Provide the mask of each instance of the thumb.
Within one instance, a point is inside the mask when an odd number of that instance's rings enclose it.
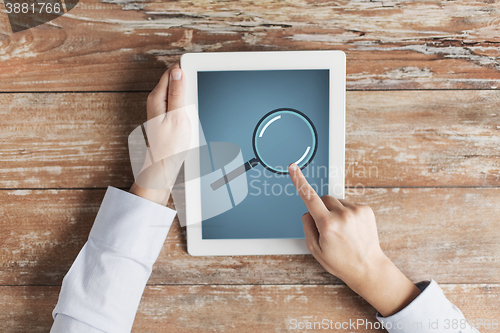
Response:
[[[169,82],[170,73],[173,69],[179,66],[175,64],[165,72],[162,76],[159,82],[149,95],[147,101],[147,116],[148,120],[150,120],[165,113],[167,108],[167,93]]]
[[[181,108],[185,106],[185,99],[186,83],[185,76],[183,72],[180,68],[173,68],[170,74],[168,89],[167,103],[168,105],[167,112]]]

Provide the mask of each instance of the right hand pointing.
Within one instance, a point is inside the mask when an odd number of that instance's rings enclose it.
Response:
[[[369,263],[384,255],[380,247],[374,215],[370,207],[351,203],[326,195],[320,198],[308,182],[296,164],[290,164],[289,171],[293,182],[300,196],[304,202],[309,212],[303,215],[302,219],[307,247],[310,252],[327,271],[346,282],[356,279],[367,267]]]
[[[352,203],[326,195],[320,198],[308,182],[296,164],[291,164],[288,169],[292,180],[300,196],[304,202],[309,212],[302,216],[305,238],[308,249],[317,261],[329,272],[344,281],[347,285],[370,303],[384,316],[390,315],[402,309],[414,299],[420,292],[418,288],[385,256],[380,246],[374,214],[370,207]]]

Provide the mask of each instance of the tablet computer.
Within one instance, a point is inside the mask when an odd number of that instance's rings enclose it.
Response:
[[[210,183],[212,190],[224,194],[216,200],[204,196],[201,181],[185,182],[187,238],[188,253],[195,256],[235,255],[307,254],[301,217],[307,210],[295,189],[287,172],[288,163],[296,162],[320,196],[328,194],[338,198],[344,198],[345,106],[345,54],[341,51],[282,51],[269,52],[189,53],[182,55],[180,63],[187,80],[186,105],[196,105],[198,119],[202,135],[208,144],[229,142],[238,146],[242,164],[234,163],[223,172],[223,177],[214,177]],[[204,219],[204,211],[216,205],[228,205],[223,212]],[[193,166],[198,161],[186,161],[186,167]],[[196,132],[193,140],[203,140]]]

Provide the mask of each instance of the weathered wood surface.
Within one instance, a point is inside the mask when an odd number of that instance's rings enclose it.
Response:
[[[130,186],[133,180],[128,151],[128,136],[137,126],[146,121],[146,102],[147,94],[129,94],[125,93],[109,94],[0,94],[0,116],[3,120],[0,124],[0,183],[2,188],[42,188],[65,187],[73,188],[118,186],[123,187]]]
[[[500,91],[353,91],[347,93],[346,138],[346,186],[500,186]],[[128,154],[127,138],[131,131],[145,120],[145,107],[146,93],[67,93],[59,94],[17,93],[13,94],[0,94],[0,188],[104,188],[108,186],[129,187],[133,181]]]
[[[97,91],[150,90],[158,80],[163,70],[185,52],[269,50],[336,49],[346,51],[348,62],[348,89],[494,89],[499,87],[500,78],[498,18],[500,14],[499,3],[491,1],[341,1],[331,2],[318,0],[300,1],[224,1],[184,0],[172,2],[152,1],[82,0],[72,11],[48,24],[12,35],[5,11],[0,20],[0,91]]]
[[[349,193],[347,199],[372,205],[377,218],[382,248],[409,278],[415,281],[432,278],[441,283],[498,283],[500,275],[500,231],[498,219],[500,212],[500,188],[435,188],[387,189],[379,188]],[[58,285],[86,240],[104,193],[104,190],[0,190],[1,262],[0,285]],[[313,284],[340,283],[337,279],[325,272],[312,256],[261,256],[193,257],[186,253],[185,228],[181,228],[176,220],[170,232],[150,278],[150,284]]]
[[[295,332],[299,331],[291,329],[291,320],[295,319],[299,322],[317,322],[326,319],[341,323],[361,319],[375,324],[375,310],[345,286],[341,285],[302,286],[258,285],[244,285],[230,286],[208,285],[206,286],[147,286],[139,307],[132,332],[150,333],[163,332],[259,332]],[[17,286],[15,287],[0,287],[0,319],[3,333],[33,332],[48,332],[52,323],[51,312],[57,301],[59,287],[31,286]],[[447,285],[441,286],[448,299],[460,308],[469,321],[478,319],[499,320],[500,294],[500,284],[487,284]],[[496,332],[495,328],[486,329],[482,326],[480,332]],[[382,330],[361,330],[350,330],[360,332],[385,332]],[[302,332],[322,332],[328,330],[300,330]],[[349,330],[331,330],[344,332]]]
[[[0,5],[0,92],[0,136],[0,190],[0,202],[0,331],[5,332],[47,332],[52,322],[51,312],[57,300],[61,280],[85,242],[108,184],[127,189],[132,182],[127,145],[128,134],[145,119],[145,98],[165,69],[186,52],[335,49],[347,52],[347,102],[346,171],[347,199],[372,205],[378,221],[381,244],[388,256],[414,281],[433,278],[442,284],[445,294],[471,319],[500,319],[500,231],[498,219],[500,212],[500,92],[493,90],[500,87],[500,4],[492,1],[299,1],[186,1],[83,0],[71,12],[43,26],[12,35],[4,6]],[[185,230],[175,222],[155,266],[135,321],[133,332],[289,332],[290,319],[313,321],[325,318],[340,322],[363,318],[375,322],[373,309],[317,263],[311,256],[266,256],[190,257],[186,252]],[[480,91],[457,89],[488,89]]]

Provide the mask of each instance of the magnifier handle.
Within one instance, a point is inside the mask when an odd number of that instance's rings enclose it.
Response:
[[[211,187],[214,191],[218,189],[249,170],[259,164],[258,160],[256,158],[252,158],[252,159],[240,166],[235,169],[217,180],[210,185]]]

